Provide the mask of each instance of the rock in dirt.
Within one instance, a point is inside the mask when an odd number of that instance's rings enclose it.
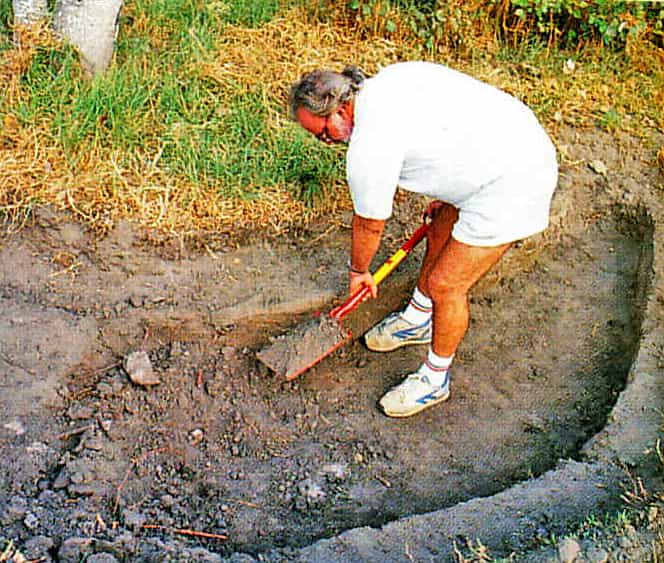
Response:
[[[321,472],[330,480],[344,480],[350,475],[350,471],[347,464],[341,463],[330,463],[332,464],[327,464],[322,467]]]
[[[604,548],[593,545],[586,549],[585,553],[585,557],[588,563],[606,563],[609,559],[609,554]]]
[[[123,519],[126,526],[131,529],[136,530],[140,530],[145,523],[146,523],[147,519],[143,514],[133,511],[126,509],[122,513]]]
[[[49,537],[40,535],[27,540],[22,550],[24,556],[30,560],[34,560],[46,557],[51,549],[54,547],[54,541]]]
[[[15,420],[3,425],[3,429],[4,428],[11,431],[17,436],[19,436],[25,433],[25,428],[21,422],[17,419]]]
[[[565,538],[558,544],[558,554],[559,558],[562,563],[572,563],[576,561],[581,551],[581,547],[577,541],[571,538]]]
[[[91,538],[74,537],[65,540],[58,551],[58,560],[62,563],[78,563],[88,554],[92,551]]]
[[[131,353],[125,358],[124,367],[131,381],[136,384],[144,386],[156,385],[160,383],[160,377],[155,373],[148,355],[145,351],[136,351]]]
[[[86,559],[86,563],[118,563],[118,560],[112,555],[108,553],[98,553],[92,555]]]
[[[297,484],[299,494],[310,504],[315,504],[325,499],[326,494],[320,485],[311,479],[304,479]]]
[[[599,160],[594,160],[589,163],[589,167],[596,173],[600,175],[604,175],[608,172],[608,168],[607,166],[603,161]]]

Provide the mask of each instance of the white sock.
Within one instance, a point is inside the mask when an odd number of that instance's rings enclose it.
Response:
[[[454,356],[446,357],[439,356],[433,352],[433,351],[430,347],[426,359],[417,372],[422,375],[426,375],[429,381],[433,385],[441,386],[444,384],[447,377],[447,372],[453,360]]]
[[[431,318],[433,305],[432,300],[421,292],[418,287],[416,287],[406,309],[402,313],[403,318],[414,325],[421,325]]]

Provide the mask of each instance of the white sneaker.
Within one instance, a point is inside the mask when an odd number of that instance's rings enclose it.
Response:
[[[379,402],[386,415],[393,417],[408,417],[446,400],[450,396],[449,385],[450,378],[448,370],[443,384],[439,386],[431,384],[427,376],[417,373],[408,375],[404,381],[387,392]]]
[[[420,344],[426,344],[431,342],[432,326],[431,318],[419,325],[413,324],[403,318],[402,314],[398,312],[389,315],[375,326],[365,333],[364,339],[367,346],[370,350],[375,351],[388,352],[407,345]]]

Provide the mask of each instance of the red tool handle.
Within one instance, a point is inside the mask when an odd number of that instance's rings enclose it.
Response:
[[[423,223],[399,249],[389,258],[385,262],[376,272],[373,276],[377,285],[389,274],[395,269],[425,236],[429,226],[428,223]],[[356,290],[344,303],[335,308],[330,311],[329,316],[340,321],[363,301],[370,296],[371,290],[370,286],[364,285]]]

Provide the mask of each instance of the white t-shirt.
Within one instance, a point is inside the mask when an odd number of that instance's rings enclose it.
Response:
[[[527,236],[546,227],[551,196],[557,179],[557,165],[553,145],[530,109],[518,100],[494,87],[447,67],[427,62],[408,62],[391,65],[365,81],[355,100],[354,126],[347,153],[347,178],[356,214],[366,218],[387,219],[392,213],[392,203],[397,186],[453,204],[460,210],[460,219],[480,214],[482,221],[494,221],[492,208],[510,201],[518,207],[521,199],[532,200],[535,194],[540,201],[536,221],[524,217],[522,227],[509,226],[515,217],[494,218],[499,223],[486,231],[485,226],[459,226],[467,231],[465,235],[457,228],[459,239],[470,244],[495,244]],[[516,215],[533,213],[531,202]]]

